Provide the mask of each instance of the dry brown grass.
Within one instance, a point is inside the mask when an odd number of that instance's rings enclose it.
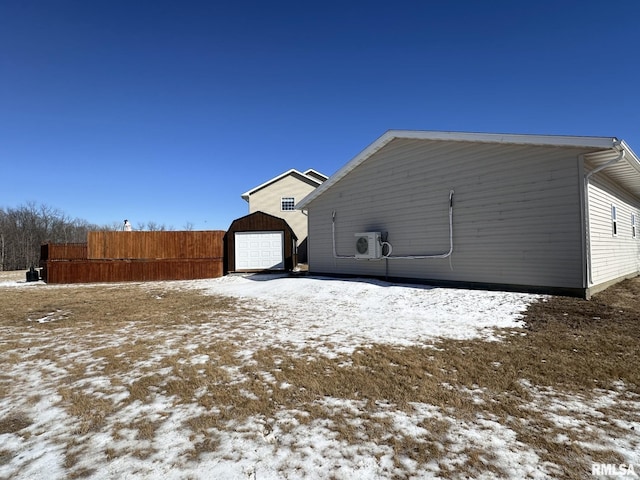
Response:
[[[15,433],[20,431],[28,427],[34,422],[24,414],[17,413],[0,419],[0,435],[8,433]]]
[[[132,429],[143,445],[131,453],[108,446],[103,453],[110,459],[129,454],[145,459],[155,452],[150,446],[163,419],[142,416],[124,424],[113,421],[121,410],[135,402],[149,404],[160,395],[170,398],[174,406],[194,404],[203,411],[185,422],[194,444],[189,456],[194,462],[203,454],[217,451],[221,447],[217,432],[234,429],[253,418],[263,419],[264,429],[252,435],[267,436],[276,429],[284,434],[295,427],[278,420],[278,412],[292,411],[299,425],[324,420],[338,439],[350,445],[369,443],[390,448],[397,468],[408,458],[422,465],[435,461],[444,476],[510,475],[496,467],[494,452],[482,445],[469,444],[464,451],[464,463],[453,466],[446,461],[456,441],[451,435],[455,425],[472,425],[480,419],[505,425],[544,461],[557,465],[556,477],[577,479],[589,474],[590,462],[621,463],[618,452],[588,448],[588,443],[598,443],[597,430],[586,428],[561,429],[538,404],[543,397],[549,406],[574,397],[588,402],[607,390],[616,391],[622,383],[626,389],[621,398],[640,395],[640,278],[612,287],[589,302],[557,296],[532,305],[527,312],[527,329],[505,331],[501,342],[441,340],[431,345],[402,347],[380,344],[327,358],[310,349],[294,352],[283,346],[254,351],[249,364],[238,353],[240,337],[203,334],[183,328],[214,324],[218,330],[230,331],[241,319],[254,314],[249,306],[228,298],[203,295],[197,291],[165,289],[162,284],[105,285],[3,289],[0,317],[0,358],[6,367],[27,361],[54,365],[62,374],[47,373],[46,380],[56,387],[61,406],[72,419],[77,437],[110,429],[115,439]],[[602,407],[599,428],[625,435],[624,427],[608,419],[633,419],[623,403]],[[84,450],[81,441],[67,440],[67,466],[70,476],[81,476],[90,470],[76,465]],[[32,424],[18,411],[0,421],[0,433],[19,432]],[[401,431],[393,423],[389,412],[400,412],[412,418],[424,433],[417,436]],[[4,396],[16,391],[15,378],[5,374],[0,379],[0,392]],[[448,417],[418,415],[415,404],[430,405]],[[57,320],[43,324],[32,321],[50,315]],[[210,359],[203,363],[189,361],[203,354]],[[109,379],[97,386],[87,383],[96,378]],[[12,457],[10,452],[0,451],[0,462]],[[341,399],[342,406],[334,406],[329,399]],[[119,344],[114,338],[130,340]],[[557,440],[561,434],[570,440]]]

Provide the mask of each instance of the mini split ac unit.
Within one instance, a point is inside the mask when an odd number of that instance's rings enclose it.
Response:
[[[382,245],[380,232],[364,232],[364,233],[355,233],[355,258],[360,259],[380,259],[382,256]]]

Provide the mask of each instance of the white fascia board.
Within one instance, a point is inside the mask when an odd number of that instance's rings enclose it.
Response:
[[[251,194],[256,191],[263,188],[268,185],[279,180],[284,177],[292,173],[296,172],[302,175],[304,175],[294,169],[291,169],[261,184],[242,194],[242,198],[248,201]]]
[[[397,138],[452,141],[462,141],[478,143],[496,143],[547,146],[570,147],[603,148],[603,149],[612,148],[618,140],[614,137],[563,136],[555,135],[513,134],[478,133],[456,132],[431,131],[391,130],[385,133]]]
[[[299,171],[295,169],[291,169],[285,172],[242,194],[241,196],[244,200],[248,202],[250,195],[259,190],[269,185],[278,181],[287,176],[292,174],[296,174],[300,176],[309,180],[318,185],[323,184],[319,180]]]
[[[396,137],[390,134],[393,131],[388,131],[380,137],[357,155],[317,188],[301,200],[294,208],[302,210],[310,202],[336,183],[372,155],[383,147]]]
[[[625,159],[629,165],[633,167],[637,171],[640,173],[640,159],[633,151],[623,139],[619,143],[622,149],[626,152]]]
[[[566,147],[611,149],[619,142],[615,137],[591,137],[544,135],[510,134],[474,133],[456,132],[400,130],[389,130],[367,147],[316,189],[300,201],[294,208],[303,209],[312,201],[367,159],[394,139],[400,138],[409,139],[450,141],[482,143],[495,143]]]

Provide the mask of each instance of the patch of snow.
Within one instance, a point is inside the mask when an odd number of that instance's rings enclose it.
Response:
[[[498,340],[494,329],[523,327],[522,314],[530,303],[541,297],[534,295],[521,293],[439,288],[417,285],[398,284],[366,279],[336,279],[321,277],[291,277],[284,275],[235,275],[213,279],[189,282],[171,282],[174,288],[186,287],[199,289],[210,295],[222,295],[251,300],[251,309],[263,312],[259,325],[252,324],[246,334],[262,345],[290,345],[300,349],[307,347],[315,348],[330,356],[339,352],[350,353],[357,347],[380,343],[387,343],[406,346],[432,343],[437,338]]]

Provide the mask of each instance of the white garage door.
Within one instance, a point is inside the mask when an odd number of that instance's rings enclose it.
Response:
[[[235,232],[235,267],[237,271],[246,270],[284,270],[284,254],[283,250],[284,242],[284,232],[280,231],[276,232]]]

